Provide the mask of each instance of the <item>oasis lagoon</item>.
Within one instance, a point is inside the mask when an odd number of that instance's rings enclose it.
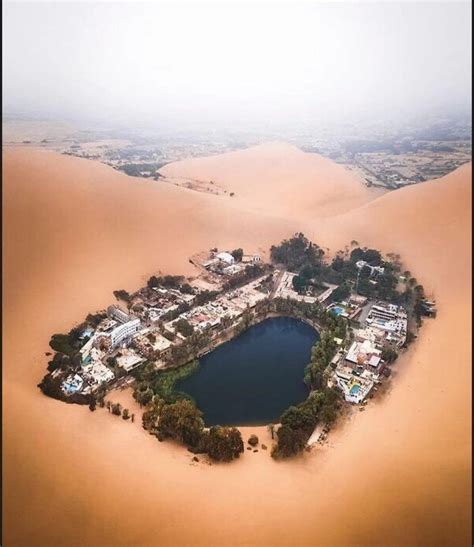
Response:
[[[319,334],[309,325],[299,320],[286,317],[276,317],[264,320],[230,341],[225,343],[201,359],[199,369],[190,376],[177,384],[177,389],[191,396],[204,415],[204,421],[207,426],[218,425],[260,425],[277,422],[282,412],[290,406],[302,402],[308,395],[308,389],[303,381],[305,366],[310,362],[311,348],[319,339]]]

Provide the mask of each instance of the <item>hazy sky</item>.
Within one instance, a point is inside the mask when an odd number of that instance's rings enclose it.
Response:
[[[3,33],[4,110],[120,121],[136,120],[180,122],[184,120],[228,123],[330,119],[362,114],[367,116],[396,115],[441,107],[469,107],[471,91],[471,8],[469,3],[368,3],[264,4],[104,3],[95,2],[81,3],[5,2],[4,6]]]

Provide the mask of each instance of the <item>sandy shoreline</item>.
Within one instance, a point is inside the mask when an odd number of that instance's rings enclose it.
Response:
[[[326,160],[278,144],[210,158],[166,166],[170,170],[199,178],[213,175],[225,189],[235,191],[235,199],[127,177],[101,164],[41,151],[4,148],[4,305],[4,535],[6,545],[77,545],[79,529],[81,545],[350,545],[465,544],[470,533],[471,423],[470,274],[471,249],[470,164],[443,178],[379,196],[369,195],[348,172]],[[189,466],[189,453],[169,443],[160,443],[142,431],[139,423],[128,424],[102,410],[97,412],[44,398],[35,386],[45,371],[49,335],[66,330],[91,310],[101,309],[113,300],[112,290],[136,288],[156,271],[193,274],[188,257],[205,248],[222,247],[265,248],[300,230],[316,242],[335,251],[354,239],[387,252],[398,252],[427,289],[436,293],[438,319],[426,322],[416,343],[397,365],[397,373],[389,393],[365,412],[358,412],[329,438],[331,448],[306,454],[295,462],[275,463],[265,451],[250,453],[229,466]]]

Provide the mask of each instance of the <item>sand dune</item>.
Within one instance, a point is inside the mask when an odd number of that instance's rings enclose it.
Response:
[[[170,164],[162,168],[160,172],[166,179],[212,181],[219,187],[236,194],[232,199],[238,202],[240,207],[275,214],[292,215],[296,218],[313,218],[316,213],[319,217],[346,211],[369,201],[384,192],[379,189],[369,189],[352,173],[343,167],[316,154],[306,154],[296,147],[281,143],[271,143],[254,147],[250,149],[202,158],[196,158]]]
[[[445,178],[382,195],[371,194],[339,166],[284,145],[272,145],[202,160],[183,161],[164,169],[184,176],[213,177],[237,196],[210,196],[165,184],[126,177],[100,164],[41,151],[5,150],[4,155],[4,544],[9,545],[142,545],[466,545],[470,531],[470,356],[471,165],[463,167]],[[398,365],[389,396],[353,418],[331,438],[332,447],[293,462],[277,464],[265,453],[249,454],[230,466],[190,466],[186,451],[143,434],[138,424],[126,424],[102,411],[91,414],[87,409],[66,405],[42,397],[35,385],[44,372],[49,334],[67,329],[85,313],[110,303],[115,288],[133,289],[155,271],[192,273],[187,257],[202,248],[238,246],[253,250],[263,249],[300,229],[321,244],[336,249],[354,240],[401,254],[407,266],[429,290],[434,291],[439,305],[438,319],[426,322],[419,340]]]

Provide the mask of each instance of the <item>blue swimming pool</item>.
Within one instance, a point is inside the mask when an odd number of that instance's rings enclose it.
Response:
[[[360,390],[360,386],[358,385],[354,385],[351,387],[350,394],[352,395],[356,395],[358,394]]]
[[[343,308],[339,306],[334,306],[336,307],[331,308],[331,311],[335,313],[335,315],[339,315],[338,316],[344,312],[344,308]]]

